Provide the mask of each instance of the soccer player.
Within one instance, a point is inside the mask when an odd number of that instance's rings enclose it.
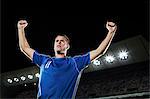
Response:
[[[105,38],[96,49],[86,53],[87,54],[81,55],[77,55],[73,57],[67,57],[67,52],[70,47],[70,42],[69,38],[65,35],[57,35],[55,39],[54,46],[55,57],[51,57],[47,55],[41,54],[38,53],[38,52],[31,48],[25,36],[25,28],[26,28],[28,24],[26,20],[19,20],[17,26],[18,30],[19,44],[20,49],[33,63],[37,64],[40,69],[40,73],[38,91],[39,89],[37,96],[38,99],[58,99],[65,98],[69,99],[71,98],[75,98],[76,93],[78,85],[78,77],[81,76],[82,71],[86,68],[87,65],[91,63],[91,61],[99,57],[105,53],[110,45],[111,42],[114,36],[117,29],[117,27],[115,23],[113,22],[108,22],[106,23],[106,27],[108,30],[107,36]]]

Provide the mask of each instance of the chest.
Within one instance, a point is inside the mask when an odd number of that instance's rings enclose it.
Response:
[[[74,71],[75,73],[75,65],[74,61],[68,60],[62,60],[60,61],[56,60],[58,61],[53,60],[49,60],[42,66],[41,73],[48,76],[62,77],[60,76],[71,75]]]

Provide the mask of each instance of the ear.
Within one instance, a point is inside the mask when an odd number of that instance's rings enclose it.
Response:
[[[68,50],[70,47],[69,43],[66,49]]]

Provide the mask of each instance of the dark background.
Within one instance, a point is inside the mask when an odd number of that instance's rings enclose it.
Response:
[[[148,0],[131,1],[127,0],[121,0],[120,2],[116,1],[94,2],[82,2],[84,3],[78,2],[62,2],[58,1],[54,2],[38,1],[31,1],[15,0],[17,1],[11,0],[2,0],[2,9],[1,13],[2,19],[1,18],[2,23],[1,46],[2,47],[1,54],[2,54],[1,59],[1,73],[24,68],[29,67],[35,65],[20,52],[18,42],[18,38],[16,25],[18,20],[22,19],[26,19],[29,24],[26,30],[26,36],[31,47],[39,52],[44,54],[48,54],[52,56],[54,55],[53,48],[53,41],[58,31],[67,34],[71,41],[71,48],[68,53],[69,56],[73,56],[78,54],[82,54],[94,49],[97,48],[100,43],[105,37],[107,33],[105,26],[106,20],[112,20],[117,23],[118,29],[115,37],[114,38],[112,43],[118,42],[125,39],[139,35],[142,35],[148,42],[149,40],[149,4]]]

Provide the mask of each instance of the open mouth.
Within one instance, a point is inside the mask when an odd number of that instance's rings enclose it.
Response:
[[[58,45],[56,46],[60,48],[62,46]]]

